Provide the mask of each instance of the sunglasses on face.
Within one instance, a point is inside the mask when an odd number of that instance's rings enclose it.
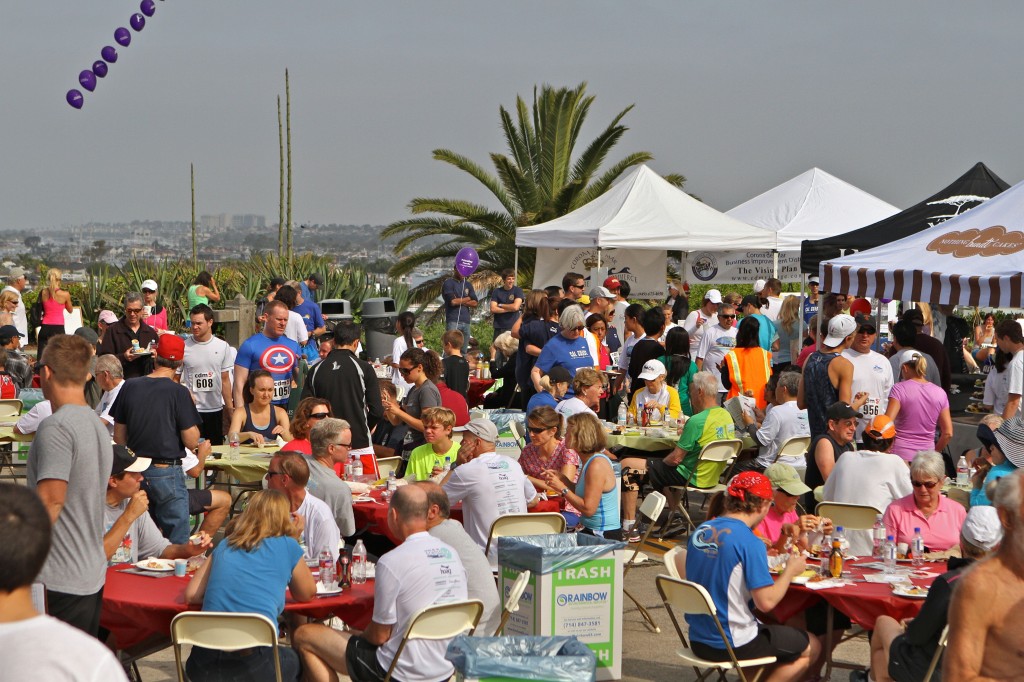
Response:
[[[408,368],[399,367],[398,369],[400,373],[404,376],[405,376],[411,373],[415,368],[416,367]]]
[[[934,489],[938,485],[938,481],[912,481],[913,487],[918,488],[923,487],[929,490]]]
[[[719,319],[736,319],[737,315],[733,314],[734,315],[718,315]]]
[[[577,333],[581,333],[585,330],[585,326],[579,326],[574,329]]]
[[[533,434],[539,434],[549,429],[546,427],[537,427],[529,426],[528,431]]]
[[[326,418],[330,415],[326,412],[319,413],[313,413],[309,415],[310,419],[318,420]]]

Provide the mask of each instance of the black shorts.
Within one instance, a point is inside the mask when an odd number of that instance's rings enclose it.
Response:
[[[349,677],[355,682],[381,682],[388,672],[380,666],[375,653],[379,647],[371,644],[360,636],[356,635],[349,638],[346,650],[346,664]]]
[[[99,591],[90,595],[78,595],[59,592],[46,589],[47,611],[49,615],[77,628],[95,638],[98,634],[102,602],[103,587]]]
[[[904,634],[900,634],[890,644],[888,671],[890,676],[897,682],[915,682],[924,678],[932,659],[921,648],[908,644]],[[937,668],[936,673],[941,677],[941,669]]]
[[[688,483],[681,474],[677,471],[676,467],[665,464],[664,460],[659,459],[655,459],[648,462],[648,480],[653,489],[660,492],[664,488],[668,486],[684,486]]]
[[[211,505],[212,501],[212,491],[204,489],[193,489],[189,488],[188,493],[189,515],[196,515],[204,513],[207,507]]]
[[[792,627],[774,624],[761,624],[755,639],[733,650],[738,660],[775,656],[779,663],[788,663],[798,659],[808,647],[809,641],[807,633]],[[691,640],[691,650],[699,657],[712,661],[730,661],[727,649],[713,647]]]

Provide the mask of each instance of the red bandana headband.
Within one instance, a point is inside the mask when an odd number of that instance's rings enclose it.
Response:
[[[729,482],[727,491],[730,496],[746,501],[746,494],[748,491],[752,494],[763,499],[771,499],[773,495],[773,491],[770,480],[762,474],[752,471],[747,471],[736,476]]]

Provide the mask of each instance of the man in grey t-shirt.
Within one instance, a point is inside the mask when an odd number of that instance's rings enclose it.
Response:
[[[494,577],[487,558],[483,551],[473,540],[459,522],[450,519],[450,507],[448,498],[441,486],[432,481],[416,482],[426,490],[428,502],[427,532],[455,549],[467,573],[469,599],[481,599],[485,607],[476,631],[479,636],[488,637],[493,635],[500,621],[502,608]]]
[[[324,502],[331,508],[342,537],[353,536],[356,530],[354,518],[351,488],[338,477],[333,467],[335,463],[346,461],[351,450],[352,432],[349,424],[344,420],[332,418],[324,418],[315,424],[310,433],[312,457],[304,457],[309,467],[309,479],[306,485],[307,491]]]
[[[41,498],[53,524],[53,545],[38,579],[46,585],[49,614],[94,636],[98,631],[106,564],[103,542],[104,528],[104,495],[113,457],[110,435],[85,399],[84,388],[92,355],[88,342],[78,336],[60,335],[50,340],[41,359],[40,377],[43,394],[51,403],[53,414],[41,423],[30,450],[26,482]]]

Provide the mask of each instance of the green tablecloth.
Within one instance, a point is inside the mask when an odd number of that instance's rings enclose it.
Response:
[[[214,455],[206,460],[205,468],[221,471],[242,483],[254,483],[263,479],[268,471],[271,458],[276,449],[272,448],[258,448],[242,446],[240,450],[240,456],[237,460],[229,461],[223,459],[223,455],[228,451],[228,445],[213,447]]]

